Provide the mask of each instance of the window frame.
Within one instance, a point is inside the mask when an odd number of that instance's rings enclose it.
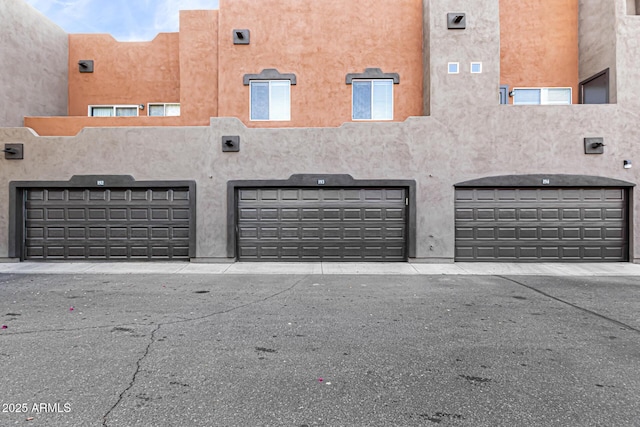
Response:
[[[88,105],[88,117],[139,117],[139,105],[131,105],[121,104],[123,105],[117,104],[119,105]],[[111,108],[114,115],[106,116],[96,116],[92,114],[94,108]],[[136,109],[136,116],[117,116],[117,109],[119,108]]]
[[[513,105],[521,105],[519,106],[528,105],[573,105],[573,87],[514,87],[512,90],[514,94],[513,99]],[[534,103],[522,103],[516,102],[516,95],[518,90],[540,90],[540,103],[532,104]],[[549,90],[559,90],[557,89],[565,90],[569,91],[568,103],[564,102],[549,102],[548,97]]]
[[[253,122],[282,122],[291,121],[291,87],[293,83],[290,79],[253,79],[249,81],[249,120]],[[253,83],[268,83],[269,92],[268,107],[268,114],[269,118],[265,119],[253,119]],[[275,82],[280,84],[285,83],[287,84],[288,100],[288,105],[286,105],[286,118],[272,118],[272,86]]]
[[[169,102],[165,103],[159,102],[152,102],[147,104],[147,115],[150,117],[179,117],[181,114],[180,108],[181,106],[179,102]],[[153,107],[158,106],[162,106],[163,108],[163,114],[159,116],[153,116],[150,114],[152,105]],[[179,111],[180,112],[176,115],[167,115],[166,112],[167,106],[177,106]]]
[[[448,74],[460,74],[460,63],[458,62],[448,62],[447,69]],[[455,66],[455,71],[452,71],[451,66]]]
[[[394,110],[395,106],[394,99],[394,85],[395,83],[393,78],[354,78],[351,83],[352,87],[352,104],[351,113],[352,121],[394,121]],[[384,109],[391,112],[390,117],[378,118],[380,117],[374,117],[374,111],[375,95],[374,86],[375,82],[388,82],[391,90],[390,103],[391,103],[390,108]],[[370,103],[370,112],[371,118],[356,118],[354,113],[355,99],[355,88],[358,84],[356,83],[369,82],[371,83]]]

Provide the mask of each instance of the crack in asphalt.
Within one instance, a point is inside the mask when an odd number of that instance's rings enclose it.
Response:
[[[149,355],[151,348],[156,341],[155,335],[163,326],[196,321],[205,319],[220,315],[226,314],[249,306],[261,303],[277,297],[283,294],[291,291],[302,282],[309,277],[305,276],[292,285],[285,289],[258,300],[253,301],[210,314],[188,319],[177,320],[173,321],[158,323],[155,328],[151,333],[150,341],[141,357],[136,361],[136,369],[129,384],[119,395],[118,399],[111,408],[107,411],[103,417],[103,427],[108,427],[108,417],[122,402],[125,398],[126,394],[134,387],[137,377],[141,370],[141,366],[145,358]],[[114,327],[114,325],[110,325],[107,327]]]
[[[32,330],[16,332],[3,332],[3,336],[12,336],[44,333],[57,332],[74,332],[130,326],[151,326],[156,323],[138,323],[130,322],[126,323],[105,325],[90,326],[74,328],[43,329],[39,330]],[[160,323],[160,325],[168,325],[188,322],[200,320],[219,315],[228,313],[248,306],[266,301],[288,292],[295,288],[301,282],[310,276],[306,275],[291,286],[283,290],[258,300],[250,302],[224,310],[197,317],[196,317],[164,322]]]
[[[540,290],[534,287],[510,278],[505,276],[498,275],[494,276],[503,279],[518,285],[526,288],[551,299],[579,310],[602,319],[615,324],[625,329],[638,333],[640,333],[640,329],[639,329],[627,324],[607,316],[562,299]]]
[[[124,398],[126,393],[135,385],[136,379],[141,369],[141,365],[143,360],[147,357],[150,351],[151,347],[155,342],[155,335],[162,325],[163,324],[158,324],[155,329],[151,333],[151,339],[147,346],[143,355],[137,360],[136,365],[136,369],[133,375],[132,379],[127,387],[120,393],[118,398],[114,405],[107,411],[103,417],[103,426],[107,427],[107,420],[112,411],[121,403]]]

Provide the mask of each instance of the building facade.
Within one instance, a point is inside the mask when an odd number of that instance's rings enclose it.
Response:
[[[639,141],[640,9],[635,0],[489,0],[477,3],[454,0],[411,0],[358,2],[279,0],[221,0],[219,10],[180,12],[180,32],[160,34],[150,42],[118,42],[108,35],[67,35],[21,1],[3,3],[0,18],[8,36],[2,40],[2,53],[12,61],[0,61],[1,89],[11,101],[0,107],[0,142],[7,151],[0,174],[0,259],[35,260],[350,261],[451,262],[455,261],[564,262],[640,262],[640,204],[634,196]]]

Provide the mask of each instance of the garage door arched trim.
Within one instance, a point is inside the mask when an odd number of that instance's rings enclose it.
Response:
[[[630,214],[633,183],[609,178],[581,175],[515,175],[488,177],[455,184],[455,261],[528,262],[552,261],[575,262],[624,262],[630,260],[631,218]]]
[[[416,249],[416,180],[358,180],[347,174],[293,174],[290,178],[281,180],[233,180],[228,182],[227,187],[227,258],[238,258],[239,245],[237,241],[238,229],[238,192],[243,189],[344,189],[360,189],[365,191],[369,189],[401,189],[406,195],[406,204],[403,202],[403,207],[406,212],[406,252],[405,259],[415,257]]]
[[[137,181],[130,175],[77,175],[66,181],[14,181],[10,183],[9,238],[9,256],[23,260],[32,258],[27,254],[28,238],[28,205],[37,206],[37,210],[47,213],[33,218],[38,227],[47,226],[47,220],[55,221],[56,227],[48,231],[61,242],[54,257],[34,256],[33,259],[54,260],[63,259],[116,260],[189,259],[195,257],[196,237],[196,181]],[[111,238],[120,240],[118,254],[111,257],[107,249]],[[28,200],[30,194],[56,194],[51,198],[34,197],[34,201]],[[101,192],[112,192],[113,197],[98,197]],[[130,244],[132,239],[137,239],[136,245],[136,254],[132,253],[134,247]],[[74,253],[70,255],[70,240],[74,240]],[[159,242],[166,241],[170,247],[165,250]],[[128,226],[135,222],[141,224],[134,230]],[[145,256],[144,242],[149,239]],[[93,250],[104,254],[90,255]],[[147,225],[147,233],[141,230]],[[87,255],[83,255],[83,244]],[[146,208],[148,215],[143,215]],[[108,235],[113,230],[114,236]]]
[[[454,185],[456,188],[469,187],[572,187],[619,187],[624,188],[635,187],[634,183],[615,179],[597,176],[583,175],[551,174],[531,174],[527,175],[509,175],[486,177],[463,182]]]

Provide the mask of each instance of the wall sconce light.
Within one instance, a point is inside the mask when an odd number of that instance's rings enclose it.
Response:
[[[624,160],[623,162],[623,166],[625,169],[629,169],[632,168],[632,161],[630,160]]]
[[[81,60],[78,62],[79,68],[79,72],[82,73],[93,73],[94,69],[94,61],[92,60]]]
[[[234,29],[233,32],[233,41],[234,45],[246,45],[250,44],[250,30],[248,29]]]
[[[447,29],[466,29],[466,13],[447,13]]]
[[[584,139],[584,150],[585,154],[603,154],[605,145],[603,137],[589,137]]]
[[[24,158],[24,152],[22,143],[15,144],[7,143],[2,151],[0,150],[5,153],[5,159],[10,160],[20,160]]]
[[[139,107],[140,110],[144,110],[145,108],[144,104],[140,104]]]
[[[510,91],[509,91],[508,95],[510,96],[508,97],[513,97],[515,96],[515,92],[516,91],[512,90]]]
[[[240,136],[235,135],[233,136],[222,136],[222,152],[240,152]]]

